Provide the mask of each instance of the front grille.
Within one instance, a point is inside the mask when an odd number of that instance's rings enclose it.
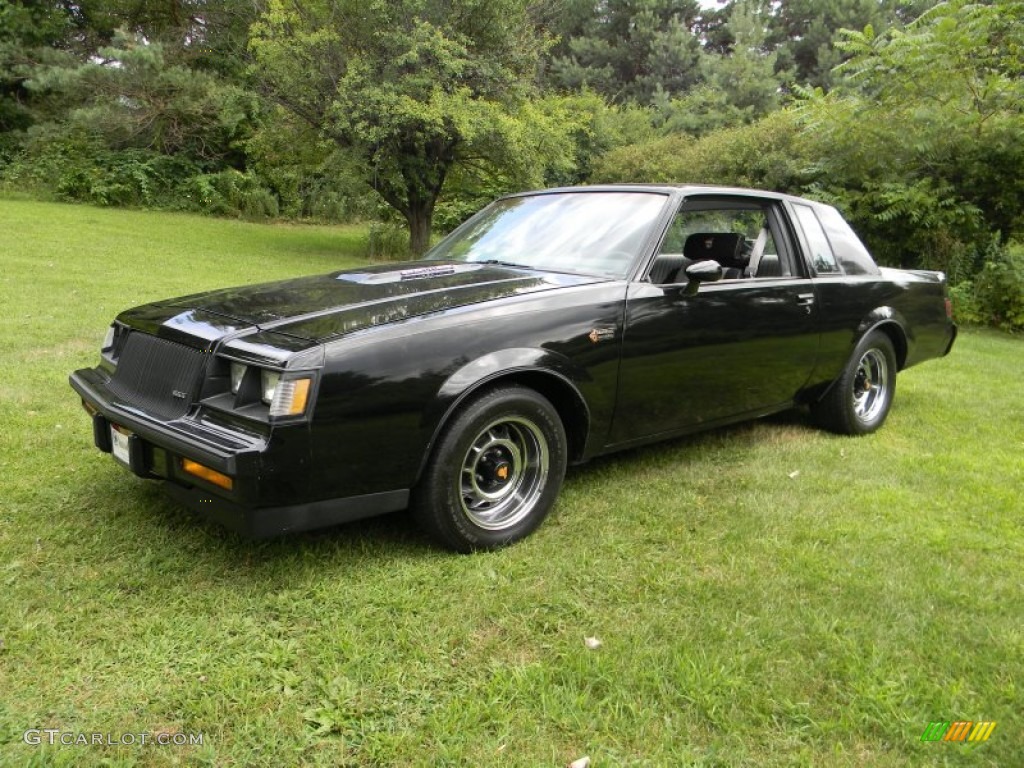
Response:
[[[198,349],[139,332],[132,332],[128,336],[121,351],[116,369],[109,386],[111,390],[126,403],[164,419],[174,419],[184,415],[193,401],[201,383],[203,372],[209,355]]]

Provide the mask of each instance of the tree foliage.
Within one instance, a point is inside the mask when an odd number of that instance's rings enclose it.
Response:
[[[838,43],[841,39],[842,30],[863,30],[868,27],[879,32],[892,27],[900,27],[916,18],[926,9],[936,4],[936,0],[786,0],[782,2],[763,2],[769,8],[767,45],[778,53],[777,72],[786,73],[786,80],[805,87],[815,87],[827,90],[833,85],[833,70],[844,61],[847,55]]]
[[[700,39],[693,32],[701,8],[696,0],[576,0],[554,28],[561,39],[551,58],[549,77],[554,86],[563,90],[591,89],[615,103],[634,102],[646,105],[659,93],[678,94],[699,82],[702,51]]]
[[[14,2],[0,0],[0,161],[5,145],[11,147],[13,134],[28,128],[35,120],[32,97],[25,85],[35,65],[41,63],[52,64],[73,59],[64,47],[70,25],[68,17],[59,6],[42,2]]]
[[[808,163],[804,155],[804,145],[797,116],[791,111],[779,110],[752,124],[717,130],[697,139],[680,133],[638,144],[617,148],[604,155],[596,165],[592,180],[600,182],[698,183],[743,186],[797,192],[806,180],[805,171]]]
[[[131,147],[149,149],[163,155],[183,155],[201,162],[216,162],[231,157],[253,122],[258,109],[254,96],[238,86],[225,83],[209,73],[167,63],[163,45],[120,33],[112,45],[100,48],[91,60],[82,65],[38,68],[25,86],[31,91],[61,94],[64,104],[72,105],[64,118],[69,129],[100,137],[106,146],[115,149]]]
[[[776,74],[778,54],[768,50],[767,39],[766,16],[752,0],[741,0],[731,5],[727,23],[732,39],[729,50],[722,55],[715,57],[707,57],[705,61],[706,79],[709,85],[726,94],[729,103],[749,119],[762,116],[779,107],[780,81]]]
[[[810,195],[838,204],[884,264],[945,270],[950,277],[963,317],[1011,327],[1024,327],[1024,282],[1019,241],[1024,235],[1024,43],[1024,4],[1018,0],[997,0],[984,4],[954,0],[934,6],[914,22],[878,33],[872,28],[844,32],[838,49],[846,61],[833,72],[832,91],[798,89],[802,101],[795,107],[772,113],[752,125],[714,130],[698,139],[677,135],[608,152],[596,165],[595,179],[610,181],[661,181],[725,183],[758,186]],[[717,113],[725,115],[723,99]]]
[[[79,0],[0,0],[0,184],[39,189],[54,197],[106,204],[186,208],[234,215],[380,219],[376,252],[392,250],[402,220],[416,252],[427,246],[433,224],[448,230],[493,196],[526,187],[606,181],[690,181],[757,186],[808,194],[838,203],[884,263],[945,269],[966,315],[1011,327],[1024,323],[1022,247],[1024,220],[1024,3],[1019,0],[723,0],[713,7],[691,0]]]
[[[529,176],[549,158],[568,154],[560,138],[556,119],[527,98],[533,94],[533,79],[546,41],[533,29],[523,0],[405,0],[401,2],[334,0],[304,4],[275,0],[255,28],[251,44],[258,66],[256,73],[266,94],[358,159],[364,180],[409,223],[413,252],[420,252],[427,246],[435,204],[451,171],[458,166],[499,164],[513,175]]]
[[[25,84],[36,77],[38,68],[85,66],[103,58],[102,49],[114,44],[115,37],[134,38],[161,45],[161,55],[171,64],[238,78],[244,70],[243,57],[248,27],[255,15],[255,5],[245,0],[80,0],[76,2],[43,2],[39,0],[0,0],[0,135],[23,130],[34,123],[62,118],[71,104],[52,98],[52,94],[30,91]]]
[[[978,270],[990,232],[1002,243],[1021,232],[1024,203],[1024,105],[1024,4],[1016,0],[997,0],[987,5],[956,0],[938,5],[908,27],[876,35],[870,27],[862,32],[847,32],[843,50],[851,58],[837,71],[843,78],[831,93],[808,93],[801,110],[808,135],[814,138],[819,189],[851,209],[875,239],[878,250],[891,263],[932,265],[958,275]]]

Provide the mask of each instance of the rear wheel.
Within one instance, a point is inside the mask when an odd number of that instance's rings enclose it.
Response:
[[[442,545],[463,552],[492,549],[518,541],[536,529],[547,515],[556,498],[565,473],[567,451],[565,431],[556,410],[548,400],[535,391],[517,386],[505,386],[489,391],[472,400],[457,413],[440,438],[412,501],[413,513],[421,527]]]
[[[821,426],[838,433],[857,435],[876,431],[884,422],[890,409],[895,392],[897,365],[893,345],[889,337],[881,331],[872,331],[860,341],[842,373],[819,402],[812,405],[812,415]]]

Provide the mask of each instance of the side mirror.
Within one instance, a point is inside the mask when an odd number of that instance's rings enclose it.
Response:
[[[685,268],[685,274],[688,278],[688,282],[684,290],[684,294],[688,296],[694,295],[698,292],[700,284],[704,282],[715,282],[721,280],[723,276],[723,271],[721,266],[718,262],[711,260],[702,260],[693,263]]]

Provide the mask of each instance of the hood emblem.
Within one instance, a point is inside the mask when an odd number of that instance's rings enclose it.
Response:
[[[171,391],[172,396],[177,399],[187,399],[187,393],[179,390],[175,389]]]
[[[454,265],[439,265],[408,269],[400,272],[400,280],[405,281],[405,280],[422,279],[442,276],[454,274],[456,270]]]
[[[615,334],[615,328],[594,328],[588,335],[589,340],[595,344],[600,341],[613,338]]]

